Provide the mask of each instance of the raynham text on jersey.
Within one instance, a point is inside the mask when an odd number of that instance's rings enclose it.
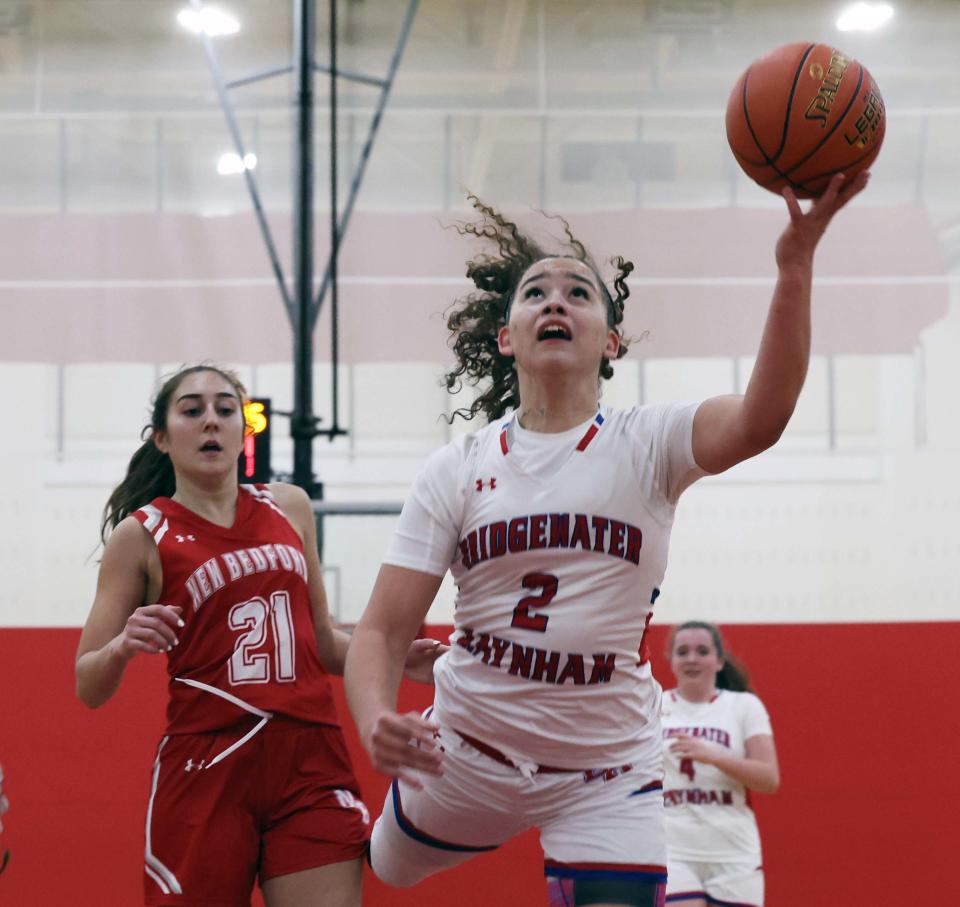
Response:
[[[303,554],[293,546],[277,543],[239,549],[212,557],[191,573],[185,584],[196,612],[217,591],[229,583],[254,574],[280,570],[296,573],[307,581],[307,566]]]
[[[712,804],[723,805],[734,805],[733,794],[731,790],[705,790],[697,788],[677,789],[664,791],[664,805],[668,807],[681,805],[686,803],[696,805]]]
[[[667,739],[681,735],[700,738],[730,748],[731,745],[729,733],[723,729],[710,727],[695,727],[672,727],[663,729],[663,738]]]
[[[462,628],[457,644],[489,666],[519,677],[540,682],[561,685],[569,681],[574,685],[592,685],[609,682],[615,669],[615,653],[601,653],[591,655],[592,663],[587,663],[582,653],[564,653],[521,645],[484,632],[476,633],[472,628]]]
[[[589,516],[585,514],[541,513],[488,524],[471,531],[459,543],[463,565],[469,570],[478,564],[505,554],[537,549],[556,548],[575,548],[602,553],[638,564],[642,545],[642,531],[635,526],[603,516]]]

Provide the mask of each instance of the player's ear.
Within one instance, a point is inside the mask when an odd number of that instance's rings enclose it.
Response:
[[[619,336],[615,330],[611,329],[607,331],[607,341],[603,356],[610,360],[616,360],[620,347],[620,340]]]
[[[505,356],[513,356],[513,352],[510,337],[510,330],[508,325],[504,325],[499,329],[497,337],[498,351]]]

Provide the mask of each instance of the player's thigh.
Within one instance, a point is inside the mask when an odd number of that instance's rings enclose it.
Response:
[[[667,904],[675,904],[679,907],[707,907],[706,892],[703,879],[709,869],[707,864],[671,859],[668,862],[668,878],[666,890],[666,898]]]
[[[345,862],[331,864],[271,878],[261,885],[267,907],[360,907],[363,860],[356,859]]]
[[[369,832],[369,813],[359,794],[339,728],[296,725],[289,722],[272,730],[266,738],[267,750],[261,769],[261,785],[265,793],[261,824],[262,843],[260,873],[261,886],[276,877],[297,875],[305,871],[338,864],[348,864],[364,858]]]
[[[551,904],[615,905],[629,907],[660,907],[663,903],[666,879],[666,855],[662,792],[659,782],[636,772],[627,772],[610,778],[591,777],[584,773],[544,780],[543,800],[550,805],[550,816],[539,823]]]
[[[174,735],[161,744],[153,767],[147,812],[144,875],[145,903],[153,905],[197,904],[224,905],[248,905],[257,870],[260,842],[256,818],[250,806],[249,779],[254,775],[243,748],[209,769],[200,767],[234,740],[229,734]]]
[[[435,873],[461,864],[481,853],[489,852],[529,826],[518,806],[518,791],[523,779],[515,769],[497,763],[463,743],[452,731],[441,729],[441,742],[444,748],[443,776],[416,774],[420,789],[395,779],[386,797],[382,813],[375,825],[370,845],[370,864],[375,874],[387,884],[404,887],[414,884]]]
[[[746,907],[764,907],[764,876],[762,868],[755,862],[710,864],[710,870],[705,879],[705,890],[709,900],[720,904],[732,903]]]

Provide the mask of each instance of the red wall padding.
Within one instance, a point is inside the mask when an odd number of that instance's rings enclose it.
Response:
[[[817,907],[944,903],[955,886],[945,881],[960,841],[956,817],[960,794],[960,687],[958,679],[960,623],[738,626],[726,629],[729,648],[745,661],[773,719],[784,783],[776,796],[754,796],[763,838],[770,907]],[[0,844],[11,849],[10,866],[0,878],[0,904],[23,907],[69,904],[79,907],[127,907],[140,902],[144,814],[153,749],[161,729],[165,686],[161,661],[141,658],[131,664],[119,695],[102,709],[90,713],[73,695],[73,661],[77,629],[1,629],[0,636],[0,755],[11,805]],[[389,890],[368,876],[363,905],[483,906],[545,904],[536,833],[528,833],[498,851],[409,891]],[[388,782],[372,772],[348,723],[348,735],[367,802],[377,814]],[[405,709],[427,704],[431,690],[410,685],[402,692]],[[655,673],[665,682],[670,674],[660,654],[667,629],[655,628]]]

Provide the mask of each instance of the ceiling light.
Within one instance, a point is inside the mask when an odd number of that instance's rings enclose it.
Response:
[[[186,8],[180,11],[177,16],[178,23],[193,34],[205,34],[212,37],[234,34],[239,31],[240,25],[237,19],[229,13],[215,7],[203,6],[199,12],[192,8]]]
[[[217,163],[217,172],[221,175],[231,175],[240,174],[247,170],[253,170],[257,165],[257,155],[248,152],[244,156],[242,160],[236,152],[227,152],[221,155]]]
[[[857,2],[848,8],[841,14],[836,23],[837,29],[841,31],[871,31],[877,29],[891,19],[894,13],[893,7],[887,3]]]

